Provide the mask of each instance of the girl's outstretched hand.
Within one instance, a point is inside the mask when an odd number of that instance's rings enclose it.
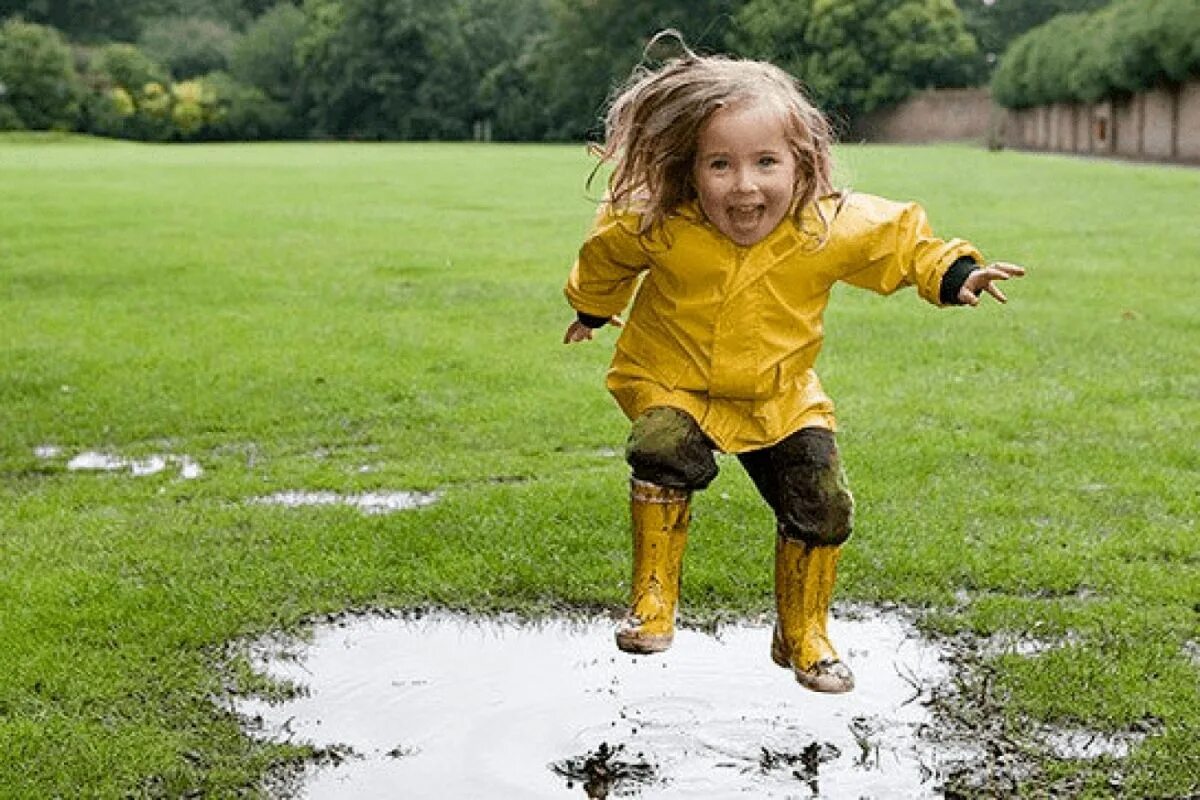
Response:
[[[591,328],[576,320],[569,325],[563,339],[563,344],[569,344],[592,339],[596,329]],[[608,323],[618,328],[623,327],[623,321],[615,315],[609,318]]]
[[[989,294],[1002,303],[1007,302],[1007,298],[993,282],[1022,276],[1026,273],[1023,267],[1013,264],[1002,262],[997,262],[971,272],[960,289],[957,298],[960,303],[972,306],[977,306],[984,293]]]

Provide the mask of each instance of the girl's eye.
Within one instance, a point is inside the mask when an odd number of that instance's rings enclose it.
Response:
[[[768,167],[776,165],[778,163],[778,159],[773,156],[762,156],[759,160],[759,165],[764,167]]]
[[[728,168],[729,164],[728,160],[722,159],[715,159],[710,162],[710,168],[716,170],[723,170]]]

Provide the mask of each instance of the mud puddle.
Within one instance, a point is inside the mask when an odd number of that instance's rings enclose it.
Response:
[[[304,690],[284,703],[241,697],[229,702],[259,737],[311,745],[346,756],[310,765],[293,789],[296,796],[309,798],[582,797],[779,797],[921,798],[939,796],[937,782],[944,765],[920,732],[933,721],[923,701],[929,687],[945,681],[948,668],[942,655],[901,617],[871,610],[869,619],[831,621],[831,633],[856,673],[858,688],[849,695],[827,696],[807,692],[769,659],[770,628],[765,625],[724,626],[714,634],[684,629],[668,653],[647,657],[628,656],[614,649],[611,620],[521,622],[439,614],[413,618],[356,617],[317,627],[307,645],[274,640],[252,646],[256,669]]]

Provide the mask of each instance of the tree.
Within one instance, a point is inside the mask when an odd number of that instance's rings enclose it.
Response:
[[[72,40],[87,43],[96,43],[118,39],[129,41],[136,37],[138,26],[137,20],[141,9],[141,0],[129,0],[125,2],[111,2],[107,0],[0,0],[0,18],[19,18],[54,27]]]
[[[851,120],[859,114],[901,100],[916,88],[969,85],[976,75],[977,46],[951,0],[752,0],[736,16],[733,43],[748,55],[773,61],[800,78],[817,104],[841,121]]]
[[[620,0],[551,0],[550,30],[527,55],[528,80],[545,106],[549,126],[546,136],[557,139],[594,138],[600,136],[600,123],[607,99],[641,60],[647,41],[657,32],[670,27],[679,30],[693,49],[708,51],[725,49],[724,33],[733,14],[745,0],[646,0],[634,4]]]
[[[1093,102],[1103,97],[1138,91],[1159,85],[1178,83],[1200,73],[1200,14],[1196,14],[1196,0],[1122,0],[1090,14],[1063,14],[1015,39],[1000,61],[992,80],[993,94],[998,102],[1011,108],[1059,102]]]
[[[13,19],[0,26],[0,128],[26,128],[34,130],[72,129],[77,121],[83,90],[82,84],[75,70],[70,50],[60,34],[52,28]]]
[[[168,68],[172,75],[180,81],[226,68],[239,37],[227,24],[210,19],[195,17],[164,17],[146,22],[138,42],[139,47],[148,55]]]
[[[149,83],[165,84],[169,77],[167,69],[148,56],[135,46],[127,44],[113,44],[101,47],[93,61],[93,83],[105,88],[114,86],[133,91],[139,91]]]
[[[287,105],[270,97],[260,88],[240,83],[227,74],[218,72],[205,76],[202,81],[213,90],[215,98],[215,112],[200,133],[204,138],[230,140],[250,140],[280,138],[295,135],[294,121]]]
[[[278,0],[0,0],[0,20],[15,17],[55,27],[72,41],[87,44],[100,44],[115,41],[132,42],[138,39],[147,21],[165,17],[196,17],[223,22],[239,30]]]
[[[989,0],[957,0],[968,29],[976,38],[982,51],[988,58],[988,63],[993,64],[1015,39],[1027,31],[1039,26],[1060,14],[1092,11],[1110,4],[1113,0]]]
[[[548,126],[544,103],[529,79],[529,53],[535,44],[549,29],[548,0],[459,0],[454,9],[454,23],[461,32],[469,77],[474,89],[468,113],[473,122],[486,123],[496,138],[506,140],[541,139]]]
[[[372,138],[469,139],[476,121],[490,118],[508,98],[492,92],[484,102],[479,90],[486,76],[502,64],[516,64],[526,41],[538,27],[543,0],[457,0],[436,4],[421,0],[305,0],[306,31],[295,46],[303,77],[303,101],[316,128],[320,134]]]
[[[305,96],[316,131],[323,134],[367,138],[435,138],[456,133],[465,136],[465,127],[424,106],[418,91],[435,66],[435,40],[442,50],[437,69],[447,69],[446,56],[454,57],[443,38],[453,40],[446,6],[413,0],[307,0],[303,8],[308,18],[308,34],[298,42],[298,55],[305,71]],[[445,130],[444,121],[461,130]],[[457,103],[457,98],[449,97],[447,105]]]
[[[276,100],[292,102],[301,77],[296,53],[297,44],[305,33],[305,14],[288,2],[279,2],[252,23],[235,45],[230,60],[230,73],[235,80],[247,85],[257,87]]]

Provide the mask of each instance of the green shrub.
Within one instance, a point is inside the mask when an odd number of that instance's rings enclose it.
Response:
[[[1015,40],[1000,62],[992,81],[993,95],[999,103],[1012,108],[1058,102],[1093,102],[1105,96],[1141,90],[1168,83],[1178,83],[1200,74],[1200,20],[1196,0],[1123,0],[1093,13],[1060,15]]]
[[[169,77],[166,68],[133,45],[127,44],[111,44],[101,48],[93,61],[93,84],[102,87],[121,87],[132,93],[139,91],[150,83],[166,83]]]
[[[215,101],[215,112],[200,134],[203,138],[226,140],[254,140],[284,138],[294,134],[295,124],[287,105],[270,97],[260,88],[241,83],[226,73],[212,73],[203,79],[213,92]]]
[[[227,25],[211,19],[188,17],[165,17],[146,23],[138,42],[140,49],[150,57],[167,68],[175,79],[184,80],[226,68],[240,36]]]
[[[272,8],[251,24],[236,44],[231,55],[229,73],[236,82],[261,89],[268,97],[282,101],[291,101],[300,82],[300,71],[296,54],[296,44],[305,33],[305,17],[303,12],[288,2],[282,2]]]
[[[84,86],[75,70],[71,50],[56,29],[11,18],[0,27],[0,129],[69,130],[76,127]]]

